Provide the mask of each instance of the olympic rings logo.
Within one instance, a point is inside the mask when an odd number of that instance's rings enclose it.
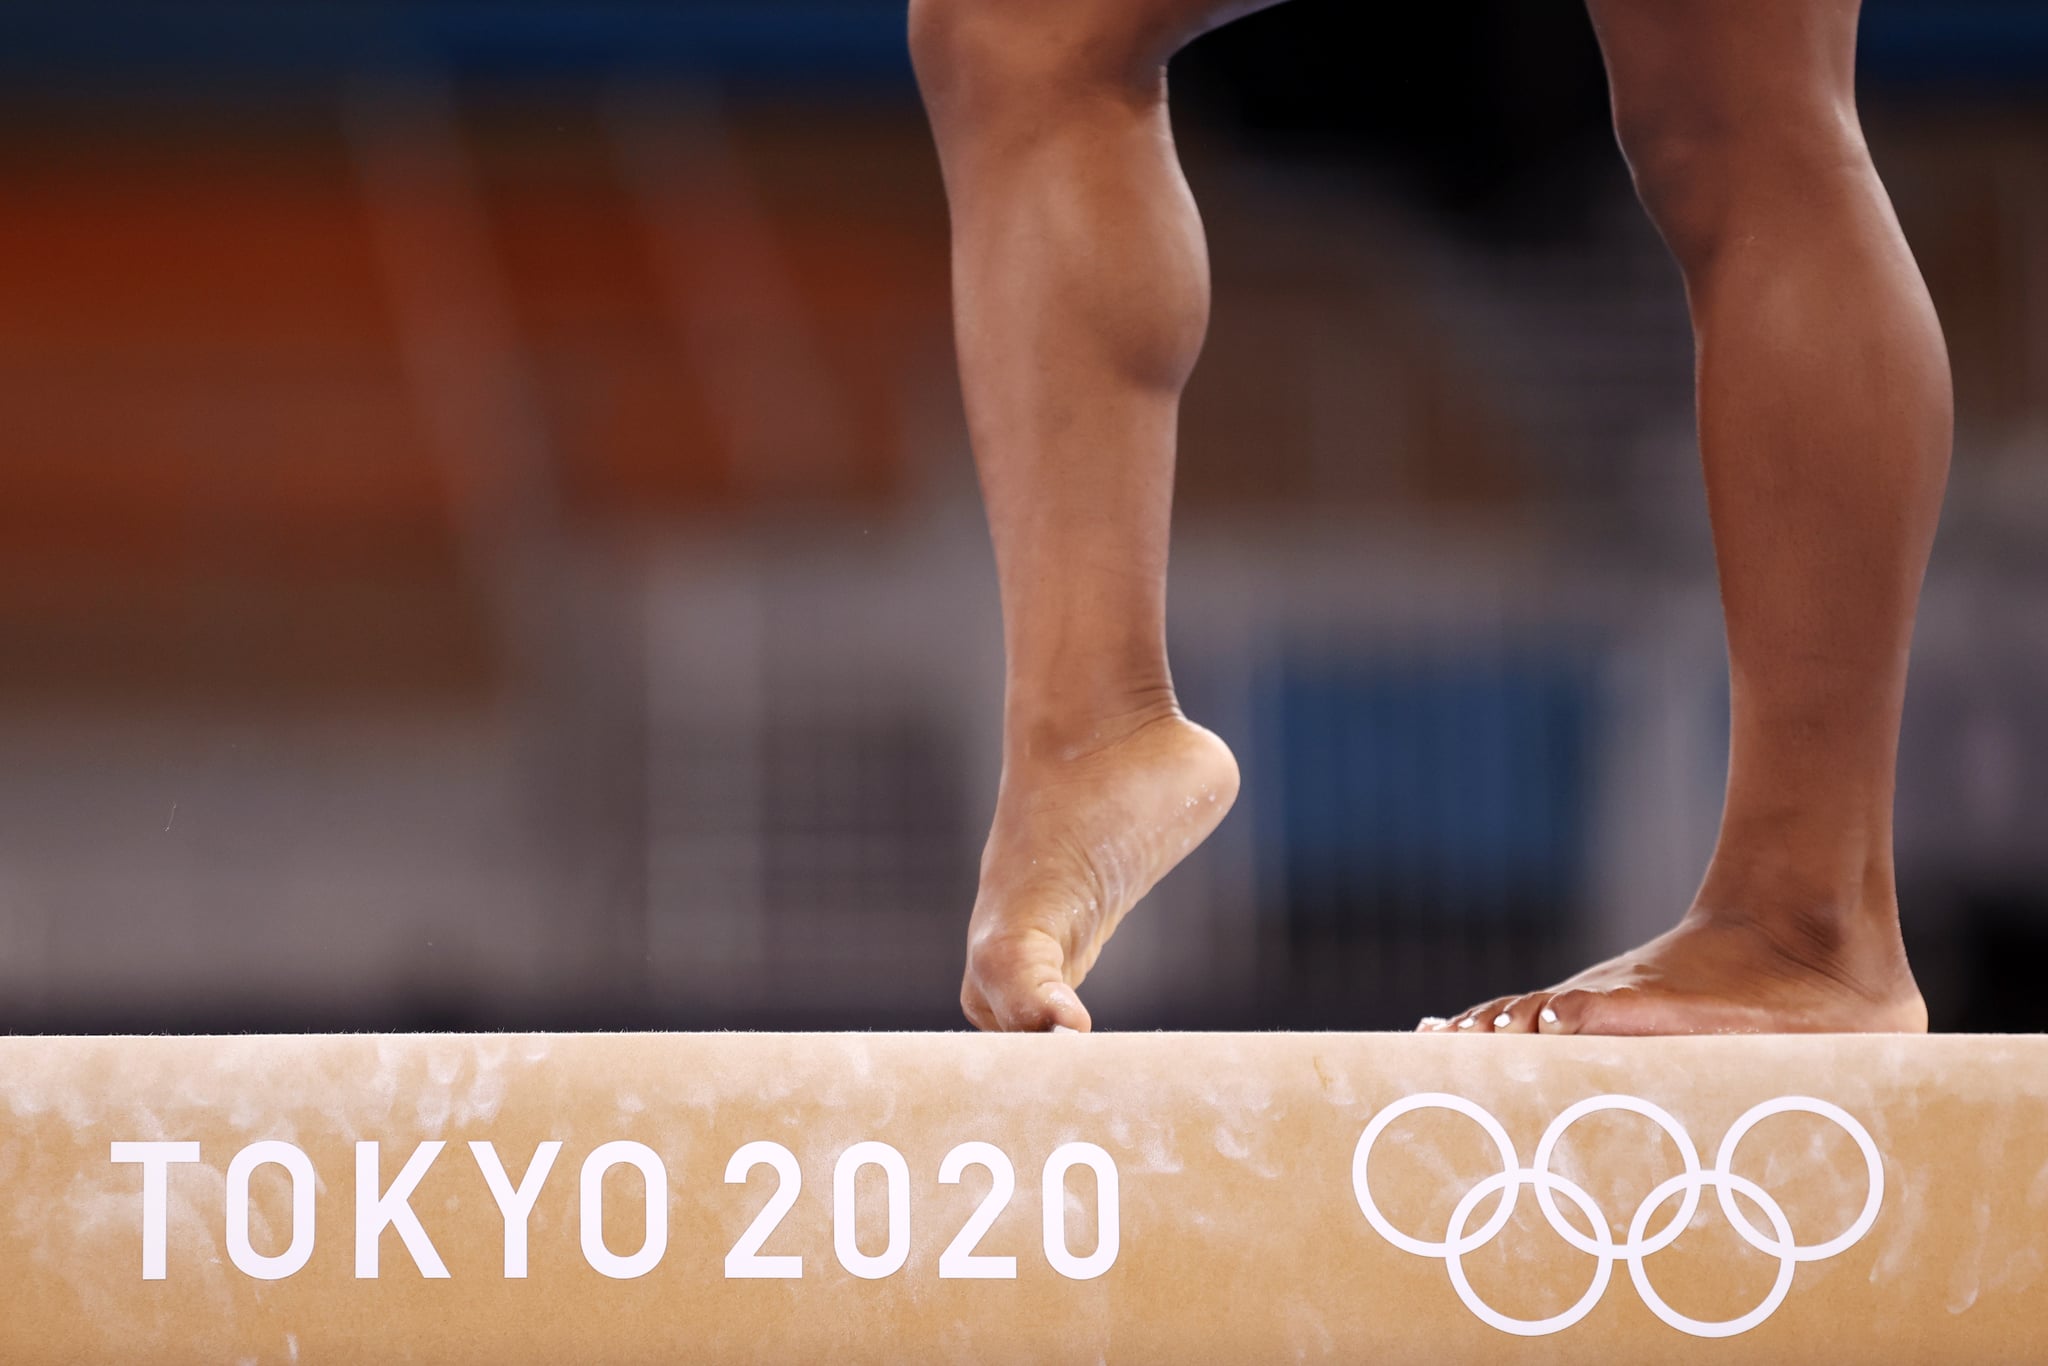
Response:
[[[1597,1096],[1574,1104],[1556,1117],[1540,1138],[1530,1167],[1521,1167],[1509,1134],[1492,1114],[1464,1097],[1441,1093],[1411,1095],[1380,1110],[1362,1134],[1353,1158],[1353,1186],[1359,1206],[1372,1227],[1393,1246],[1415,1255],[1444,1261],[1457,1296],[1478,1318],[1502,1332],[1528,1337],[1556,1334],[1582,1321],[1605,1294],[1616,1261],[1626,1261],[1637,1293],[1665,1324],[1698,1338],[1727,1338],[1747,1332],[1767,1320],[1788,1296],[1798,1264],[1831,1259],[1858,1243],[1875,1223],[1883,1199],[1883,1162],[1865,1126],[1835,1104],[1808,1097],[1787,1097],[1761,1103],[1738,1118],[1723,1140],[1712,1168],[1703,1168],[1690,1135],[1667,1111],[1643,1099],[1622,1095]],[[1812,1246],[1796,1243],[1783,1207],[1760,1186],[1731,1169],[1740,1141],[1763,1119],[1786,1113],[1810,1114],[1834,1122],[1857,1143],[1868,1169],[1868,1194],[1858,1218],[1839,1236]],[[1443,1241],[1422,1240],[1396,1229],[1380,1211],[1369,1188],[1368,1165],[1375,1144],[1390,1124],[1408,1114],[1433,1108],[1458,1113],[1478,1123],[1498,1150],[1504,1170],[1479,1181],[1455,1206]],[[1715,1321],[1694,1319],[1671,1308],[1651,1284],[1645,1259],[1675,1243],[1694,1217],[1703,1191],[1711,1186],[1729,1223],[1751,1247],[1780,1260],[1776,1280],[1760,1305],[1737,1318]],[[1562,1240],[1598,1260],[1591,1284],[1579,1302],[1548,1319],[1518,1319],[1498,1312],[1478,1296],[1467,1279],[1462,1259],[1494,1240],[1510,1221],[1523,1186],[1533,1188],[1546,1221]],[[1550,1170],[1558,1140],[1582,1118],[1612,1110],[1649,1118],[1671,1138],[1680,1153],[1684,1170],[1655,1187],[1635,1211],[1624,1243],[1615,1242],[1606,1215],[1583,1188]],[[1593,1232],[1584,1235],[1561,1215],[1556,1199],[1561,1195],[1582,1214]],[[1735,1201],[1738,1193],[1759,1208],[1772,1229],[1769,1235],[1756,1228]],[[1467,1231],[1478,1204],[1499,1192],[1498,1208],[1476,1231]],[[1653,1235],[1647,1232],[1654,1215],[1676,1195],[1682,1197],[1674,1217]]]

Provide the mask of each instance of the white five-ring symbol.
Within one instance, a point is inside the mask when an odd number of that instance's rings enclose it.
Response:
[[[1641,1300],[1667,1325],[1700,1338],[1724,1338],[1750,1331],[1770,1317],[1788,1295],[1798,1264],[1833,1258],[1858,1243],[1875,1223],[1883,1198],[1883,1162],[1865,1126],[1835,1104],[1808,1097],[1787,1097],[1761,1103],[1740,1116],[1724,1137],[1713,1167],[1703,1169],[1690,1135],[1668,1112],[1645,1100],[1625,1095],[1603,1095],[1578,1102],[1559,1114],[1541,1136],[1530,1167],[1521,1167],[1509,1134],[1491,1113],[1466,1098],[1442,1093],[1411,1095],[1384,1108],[1367,1126],[1353,1154],[1353,1184],[1358,1204],[1373,1228],[1394,1247],[1418,1256],[1444,1261],[1458,1298],[1480,1319],[1502,1332],[1531,1337],[1558,1333],[1584,1320],[1605,1293],[1616,1260],[1625,1260]],[[1784,1113],[1805,1113],[1833,1121],[1857,1143],[1868,1168],[1868,1194],[1861,1212],[1848,1229],[1829,1241],[1808,1246],[1796,1242],[1782,1206],[1757,1184],[1731,1170],[1739,1143],[1759,1121]],[[1368,1166],[1375,1143],[1391,1123],[1410,1113],[1446,1109],[1479,1123],[1498,1151],[1504,1170],[1480,1181],[1455,1205],[1444,1240],[1431,1242],[1397,1230],[1379,1210],[1370,1190]],[[1696,1320],[1671,1308],[1652,1286],[1644,1261],[1676,1241],[1695,1216],[1703,1189],[1713,1188],[1726,1218],[1750,1246],[1780,1260],[1776,1280],[1760,1305],[1735,1319],[1715,1321]],[[1528,1320],[1503,1315],[1479,1298],[1467,1279],[1462,1259],[1495,1239],[1510,1221],[1523,1186],[1532,1187],[1546,1220],[1563,1241],[1598,1260],[1590,1287],[1577,1303],[1550,1318]],[[1615,1242],[1606,1215],[1584,1189],[1549,1168],[1558,1142],[1570,1127],[1588,1115],[1616,1110],[1643,1116],[1661,1128],[1677,1146],[1684,1170],[1652,1189],[1632,1216],[1625,1243]],[[1754,1204],[1771,1224],[1771,1234],[1758,1230],[1734,1200],[1738,1193]],[[1682,1196],[1675,1216],[1655,1234],[1646,1234],[1653,1216],[1676,1195]],[[1466,1231],[1480,1202],[1499,1192],[1495,1212],[1475,1231]],[[1586,1219],[1592,1234],[1582,1233],[1559,1212],[1560,1194]]]

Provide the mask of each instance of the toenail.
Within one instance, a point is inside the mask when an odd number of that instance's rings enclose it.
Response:
[[[1471,1017],[1466,1017],[1458,1021],[1457,1027],[1462,1030],[1474,1028],[1476,1024],[1476,1020]]]
[[[1509,1027],[1512,1023],[1512,1018],[1509,1013],[1504,1011],[1495,1017],[1493,1024],[1496,1029],[1504,1029]]]
[[[1540,1012],[1539,1020],[1545,1024],[1557,1024],[1560,1018],[1554,1009],[1547,1007]]]
[[[1441,1017],[1425,1017],[1420,1023],[1423,1029],[1440,1030],[1448,1027],[1448,1021]]]

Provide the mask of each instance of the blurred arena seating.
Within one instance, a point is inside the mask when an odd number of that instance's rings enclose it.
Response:
[[[471,4],[330,6],[22,4],[0,15],[0,1025],[35,1028],[949,1024],[980,833],[993,795],[999,663],[992,585],[950,367],[943,196],[901,52],[901,4]],[[1288,139],[1246,94],[1341,13],[1308,3],[1191,53],[1181,134],[1214,240],[1217,322],[1186,411],[1174,625],[1185,700],[1240,747],[1248,780],[1241,813],[1134,919],[1091,996],[1105,1024],[1397,1026],[1641,937],[1679,909],[1711,841],[1725,732],[1711,565],[1691,445],[1688,332],[1676,280],[1602,138],[1559,134],[1548,210],[1520,228],[1418,192],[1372,155]],[[1870,19],[1872,137],[1941,304],[1958,365],[1962,423],[1954,499],[1928,602],[1900,807],[1901,872],[1941,1023],[2037,1026],[2010,966],[2048,943],[2048,184],[2048,125],[2033,17],[1878,0]],[[1596,69],[1521,95],[1579,110]]]

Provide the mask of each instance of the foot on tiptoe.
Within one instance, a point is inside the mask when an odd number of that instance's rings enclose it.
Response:
[[[1767,911],[1756,899],[1745,900],[1740,913],[1695,905],[1674,929],[1641,947],[1598,965],[1548,990],[1496,999],[1446,1020],[1424,1020],[1422,1032],[1635,1035],[1807,1032],[1924,1032],[1927,1012],[1907,963],[1894,907],[1887,897],[1877,909]]]
[[[962,1006],[973,1025],[990,1030],[1090,1029],[1090,1016],[1074,991],[1129,910],[1217,826],[1237,796],[1239,777],[1234,757],[1218,737],[1186,720],[1172,705],[1092,729],[1074,743],[1040,742],[1006,760],[995,820],[982,860],[980,886],[971,921]]]

